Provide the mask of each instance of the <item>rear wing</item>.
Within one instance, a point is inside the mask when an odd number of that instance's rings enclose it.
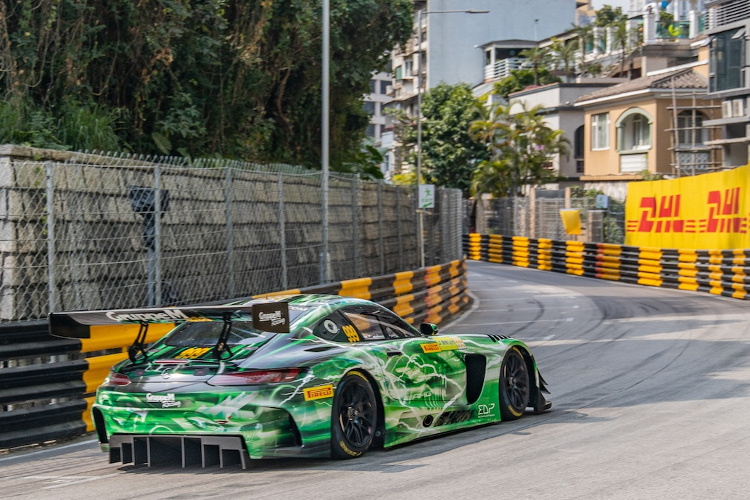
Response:
[[[49,330],[51,335],[71,339],[91,339],[91,326],[134,324],[145,326],[156,323],[167,324],[179,324],[185,322],[218,321],[224,322],[243,321],[252,322],[253,328],[262,331],[281,333],[289,332],[289,311],[287,302],[276,301],[256,303],[247,305],[215,306],[194,306],[165,308],[121,309],[90,311],[54,312],[49,314]]]

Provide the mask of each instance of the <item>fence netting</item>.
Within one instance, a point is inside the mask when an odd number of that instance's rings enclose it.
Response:
[[[485,234],[500,234],[506,236],[517,236],[558,240],[576,240],[588,242],[624,243],[624,234],[625,212],[623,203],[608,198],[606,206],[598,205],[595,197],[590,196],[565,198],[562,192],[553,191],[549,192],[537,191],[536,196],[474,200],[465,202],[465,211],[469,214],[464,220],[465,230]],[[560,213],[563,209],[578,209],[581,221],[581,235],[572,235],[566,234]]]
[[[415,196],[412,189],[337,174],[329,176],[327,257],[323,252],[321,172],[285,166],[264,166],[219,160],[188,165],[178,161],[75,154],[63,161],[9,160],[0,164],[0,188],[5,192],[0,210],[0,242],[3,259],[3,277],[0,321],[42,319],[52,310],[103,309],[213,302],[322,283],[322,275],[332,282],[419,268]],[[425,216],[426,266],[461,258],[462,198],[459,190],[440,189],[436,196],[436,208]]]

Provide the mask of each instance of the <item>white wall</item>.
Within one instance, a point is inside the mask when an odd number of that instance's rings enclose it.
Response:
[[[514,39],[539,40],[567,31],[575,21],[575,0],[428,0],[428,12],[452,10],[489,10],[489,14],[443,13],[427,14],[428,49],[427,53],[428,87],[432,88],[442,82],[453,84],[465,82],[473,86],[483,82],[484,55],[480,45],[493,41]]]

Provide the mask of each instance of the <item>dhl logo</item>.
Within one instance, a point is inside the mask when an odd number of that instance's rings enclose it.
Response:
[[[330,398],[333,397],[333,385],[331,384],[310,388],[304,389],[303,392],[305,400],[307,401]]]
[[[740,205],[741,187],[722,190],[709,191],[706,202],[708,213],[706,218],[697,218],[693,219],[680,217],[681,201],[681,194],[676,194],[659,197],[651,196],[641,198],[639,206],[640,218],[627,220],[627,232],[632,233],[728,233],[747,234],[748,218],[740,215]]]

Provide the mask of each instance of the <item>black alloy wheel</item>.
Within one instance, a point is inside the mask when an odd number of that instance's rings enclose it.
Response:
[[[359,457],[370,447],[375,435],[377,420],[377,404],[374,392],[369,382],[361,372],[352,369],[340,382],[334,397],[331,422],[332,428],[332,457],[341,459]]]
[[[514,346],[507,351],[502,362],[500,380],[500,410],[502,420],[514,420],[520,418],[523,414],[529,402],[530,386],[530,380],[528,368],[521,352]]]

